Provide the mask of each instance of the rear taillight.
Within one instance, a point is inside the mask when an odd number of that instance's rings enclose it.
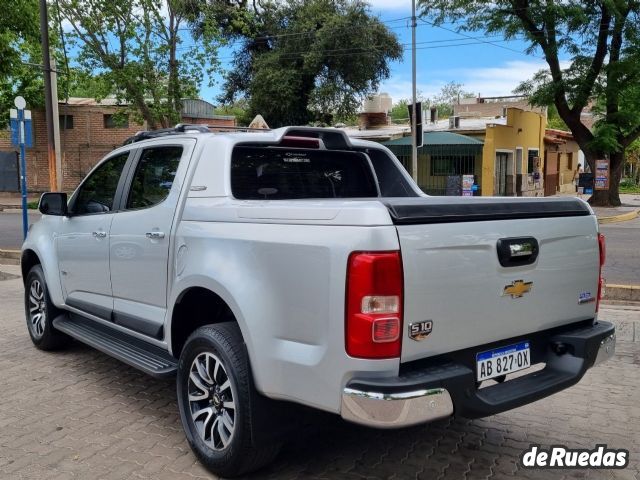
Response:
[[[347,354],[353,357],[373,359],[400,357],[401,348],[403,279],[400,252],[355,252],[350,255],[347,268],[346,289],[346,315],[345,324]]]
[[[598,287],[598,291],[596,305],[596,312],[598,312],[601,299],[604,294],[604,290],[605,282],[602,276],[603,267],[605,263],[606,257],[606,250],[605,237],[602,233],[598,233],[599,257],[599,268]]]

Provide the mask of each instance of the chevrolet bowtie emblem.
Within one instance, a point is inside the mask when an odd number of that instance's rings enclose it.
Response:
[[[533,282],[525,282],[522,280],[517,280],[508,285],[505,286],[502,295],[504,296],[509,295],[513,298],[520,298],[526,293],[530,292],[532,288]]]

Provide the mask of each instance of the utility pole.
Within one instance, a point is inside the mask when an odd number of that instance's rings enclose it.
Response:
[[[61,145],[60,134],[59,115],[58,100],[57,77],[57,66],[55,57],[51,57],[51,63],[52,67],[51,76],[52,104],[52,111],[54,139],[56,166],[55,172],[56,174],[56,187],[57,191],[62,191],[62,182],[63,178],[62,173],[62,164]]]
[[[48,160],[49,180],[49,187],[51,191],[57,191],[57,181],[56,177],[57,167],[55,144],[54,129],[52,89],[50,51],[49,41],[47,5],[46,0],[39,0],[40,12],[41,43],[43,55],[43,63],[45,94],[45,119],[47,130]]]
[[[417,146],[417,138],[416,134],[417,122],[417,97],[416,74],[416,0],[412,0],[412,14],[411,18],[412,36],[412,96],[413,110],[411,131],[412,133],[412,150],[411,173],[414,181],[418,182],[418,169]]]

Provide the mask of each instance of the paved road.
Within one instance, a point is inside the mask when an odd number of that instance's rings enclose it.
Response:
[[[601,229],[607,238],[607,262],[605,268],[605,278],[608,283],[617,284],[633,284],[640,285],[640,218],[626,222],[603,225]],[[18,249],[22,243],[21,213],[0,213],[0,248]],[[30,216],[30,223],[36,222],[40,215],[33,212]]]
[[[0,249],[19,249],[23,241],[22,226],[22,213],[14,213],[0,212]],[[40,213],[29,213],[29,223],[32,224],[40,218]]]
[[[322,425],[294,434],[272,465],[254,475],[253,479],[437,479],[480,478],[637,479],[640,474],[640,345],[630,326],[640,327],[640,311],[602,310],[602,315],[626,326],[620,330],[617,353],[613,360],[591,370],[577,386],[528,406],[480,420],[454,419],[398,431],[377,431],[349,425],[332,416],[325,418]],[[23,319],[20,279],[0,281],[0,383],[0,478],[15,479],[184,479],[213,478],[196,460],[185,442],[177,411],[173,380],[156,380],[87,347],[77,344],[64,351],[53,353],[40,352],[31,345]],[[521,470],[518,457],[532,442],[544,446],[561,443],[573,448],[592,448],[600,442],[612,448],[629,448],[631,462],[627,470]],[[0,270],[17,273],[18,266],[0,266]]]
[[[615,284],[629,284],[640,285],[640,217],[630,221],[601,225],[601,231],[606,237],[607,256],[604,271],[604,277],[608,283]]]

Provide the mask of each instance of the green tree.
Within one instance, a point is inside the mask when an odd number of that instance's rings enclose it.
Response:
[[[640,3],[636,0],[597,0],[590,2],[574,2],[513,0],[420,0],[421,13],[432,18],[437,25],[448,20],[462,22],[461,30],[503,34],[507,38],[524,35],[529,43],[528,53],[541,50],[549,68],[523,84],[519,90],[530,95],[532,103],[541,106],[554,104],[560,117],[570,129],[593,172],[596,159],[609,155],[611,171],[611,183],[609,191],[596,191],[589,201],[594,205],[620,205],[619,189],[625,149],[640,135],[640,118],[637,114],[640,106],[640,35],[637,27],[640,22]],[[593,132],[582,120],[581,114],[596,98],[600,102],[599,119]],[[571,58],[569,65],[564,65],[560,58],[565,55]]]
[[[432,97],[426,97],[420,92],[417,93],[417,101],[423,103],[423,108],[430,107],[436,107],[439,118],[446,118],[453,114],[453,104],[462,98],[467,98],[474,97],[474,94],[465,90],[463,84],[451,81],[443,85],[438,93]],[[395,122],[409,121],[408,107],[411,103],[411,99],[402,99],[395,104],[390,113],[391,118]]]
[[[370,15],[367,4],[359,0],[286,0],[279,2],[266,2],[257,7],[241,2],[232,10],[204,11],[202,18],[217,18],[208,24],[226,24],[224,35],[242,43],[235,56],[232,70],[227,74],[221,101],[230,104],[240,96],[245,96],[249,102],[251,116],[260,112],[271,126],[305,124],[314,121],[332,125],[334,118],[347,118],[354,114],[365,96],[376,90],[381,80],[389,77],[389,62],[402,58],[402,48],[394,34],[378,19]]]
[[[450,81],[441,87],[440,92],[432,98],[427,101],[430,107],[436,106],[439,118],[446,118],[453,114],[453,104],[463,98],[470,98],[475,96],[474,93],[463,90],[464,85],[453,81]]]
[[[220,115],[231,115],[235,116],[237,124],[241,126],[248,126],[252,119],[249,113],[249,106],[247,100],[243,98],[238,100],[232,104],[222,105],[215,108],[214,113]]]
[[[626,160],[625,171],[629,183],[637,187],[640,186],[640,139],[636,139],[632,144],[630,144],[626,151],[626,155],[625,162]]]
[[[17,0],[9,2],[3,2],[0,17],[0,113],[0,126],[4,127],[8,122],[8,112],[10,108],[14,108],[14,97],[21,94],[26,100],[29,108],[40,106],[43,102],[42,78],[38,69],[28,63],[41,64],[41,57],[38,0]]]
[[[558,111],[554,104],[552,104],[547,106],[547,128],[556,129],[565,131],[569,130],[566,124],[562,119],[558,113]]]
[[[412,102],[406,99],[402,99],[393,105],[391,112],[389,114],[393,122],[400,123],[409,123],[409,118],[408,105]]]
[[[191,13],[191,7],[187,0],[58,0],[60,16],[71,24],[73,31],[70,38],[79,48],[78,61],[85,71],[98,76],[103,91],[113,91],[122,103],[129,104],[136,118],[145,120],[151,128],[166,127],[178,121],[180,116],[182,98],[197,95],[205,72],[211,73],[217,65],[216,54],[217,42],[208,37],[210,30],[203,30],[202,35],[209,40],[205,45],[184,45],[183,40]]]

